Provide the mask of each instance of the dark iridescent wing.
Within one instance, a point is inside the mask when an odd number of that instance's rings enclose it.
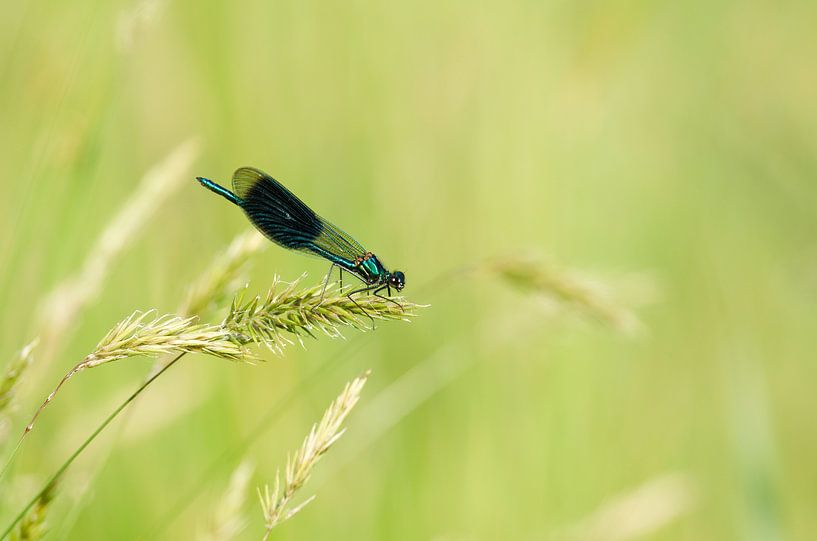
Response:
[[[349,235],[331,223],[324,219],[319,217],[323,227],[322,234],[312,242],[315,246],[324,250],[334,251],[339,249],[344,255],[350,259],[355,259],[356,257],[363,256],[366,252],[365,248],[361,245]]]
[[[241,206],[252,222],[264,235],[274,242],[286,248],[302,251],[332,259],[330,256],[351,261],[365,253],[365,249],[347,234],[319,216],[286,188],[272,177],[257,169],[245,167],[237,170],[233,177],[233,190],[241,200]]]

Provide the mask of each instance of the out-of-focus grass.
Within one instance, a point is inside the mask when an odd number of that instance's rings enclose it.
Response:
[[[20,426],[60,375],[92,348],[103,330],[137,307],[172,311],[186,286],[246,223],[242,215],[196,185],[193,173],[224,180],[241,164],[264,168],[406,275],[408,297],[434,306],[415,324],[380,327],[350,361],[303,390],[286,415],[247,452],[264,480],[275,476],[270,456],[282,456],[342,382],[366,368],[373,367],[372,396],[448,343],[469,344],[442,351],[469,357],[469,368],[338,469],[315,472],[320,498],[275,534],[282,538],[521,539],[548,537],[582,523],[613,499],[670,472],[682,472],[695,482],[698,504],[659,533],[663,539],[812,538],[817,534],[814,400],[817,274],[817,141],[817,72],[813,68],[815,3],[713,2],[659,3],[416,2],[409,4],[299,2],[31,2],[9,3],[0,19],[0,355],[9,360],[35,333],[37,301],[81,265],[96,238],[146,171],[191,135],[200,136],[204,149],[187,186],[165,201],[117,262],[60,357],[18,389]],[[176,421],[118,446],[76,521],[70,521],[70,489],[55,501],[49,520],[54,539],[133,538],[149,529],[226,446],[239,440],[266,407],[347,346],[323,340],[259,367],[184,362],[142,400],[154,406],[189,391],[205,398]],[[639,313],[647,332],[628,340],[593,322],[543,318],[499,352],[484,346],[485,323],[497,314],[536,313],[538,300],[509,290],[488,278],[466,278],[417,295],[417,287],[456,265],[531,247],[570,266],[601,271],[649,270],[664,287],[661,303]],[[64,394],[22,450],[13,474],[44,478],[148,368],[149,362],[94,371]],[[256,259],[250,289],[263,292],[276,272],[292,279],[306,269],[317,283],[326,265],[273,247]],[[189,508],[161,533],[167,539],[191,538],[236,465],[227,461]],[[3,487],[0,518],[5,521],[29,494]],[[67,483],[80,483],[104,444],[80,461]],[[263,519],[253,513],[243,538],[254,539]],[[341,449],[357,436],[354,418]]]

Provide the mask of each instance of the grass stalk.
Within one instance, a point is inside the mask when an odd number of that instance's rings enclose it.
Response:
[[[175,358],[152,377],[144,382],[98,426],[66,460],[48,480],[43,487],[29,502],[9,525],[4,532],[0,535],[0,540],[9,535],[14,528],[43,497],[59,480],[65,472],[76,459],[105,428],[140,394],[154,381],[184,356],[187,352],[180,352]]]
[[[51,401],[64,383],[81,371],[133,356],[155,356],[172,352],[178,353],[175,358],[147,380],[104,421],[63,464],[14,520],[0,539],[6,536],[36,503],[52,483],[56,482],[79,455],[145,388],[187,353],[203,353],[226,359],[251,361],[259,359],[245,347],[251,344],[264,345],[279,354],[285,345],[292,342],[283,333],[293,334],[302,343],[302,334],[313,336],[316,328],[331,337],[341,336],[338,328],[345,325],[364,330],[363,316],[381,320],[394,319],[409,321],[418,305],[400,299],[401,305],[373,296],[364,296],[354,301],[342,291],[322,293],[324,287],[320,285],[296,291],[300,279],[280,287],[283,282],[276,278],[272,287],[265,296],[258,296],[245,303],[239,298],[235,299],[227,317],[221,325],[198,324],[196,319],[165,315],[147,319],[149,313],[136,313],[115,326],[100,342],[94,352],[68,372],[36,412],[20,440],[31,431],[38,416]]]
[[[246,277],[245,272],[252,257],[266,247],[263,237],[254,230],[237,235],[227,248],[216,255],[206,269],[188,287],[184,298],[177,310],[181,317],[203,317],[209,313],[223,307],[226,298],[234,296],[235,292],[245,283]],[[78,502],[67,524],[63,522],[61,534],[63,538],[67,538],[78,516],[89,486],[89,484],[79,492]],[[107,454],[100,460],[96,462],[96,471],[91,477],[95,477],[104,466],[116,440],[121,436],[129,421],[126,413],[119,425],[119,432]],[[172,360],[172,355],[160,355],[144,378],[149,379],[158,372]],[[136,402],[128,409],[133,413]]]
[[[187,172],[200,152],[200,144],[194,137],[175,148],[167,157],[145,173],[136,191],[107,225],[88,254],[80,270],[74,275],[64,280],[48,294],[39,309],[39,328],[45,351],[43,360],[48,361],[73,325],[82,309],[98,295],[113,263],[130,243],[143,231],[148,220],[160,206],[185,180]]]
[[[324,290],[323,284],[297,290],[300,279],[287,283],[276,277],[272,286],[264,296],[257,296],[245,303],[240,297],[235,299],[224,322],[219,325],[197,323],[197,317],[186,318],[170,315],[155,316],[148,320],[152,312],[136,312],[115,326],[100,342],[95,349],[65,375],[35,413],[25,430],[23,437],[32,430],[37,419],[67,381],[82,371],[115,361],[136,356],[158,356],[171,353],[202,353],[233,361],[255,361],[260,359],[245,346],[252,344],[263,345],[275,353],[281,354],[285,346],[293,342],[286,335],[292,335],[303,345],[303,334],[315,337],[316,329],[330,337],[339,337],[342,325],[364,330],[366,326],[363,317],[384,320],[395,319],[409,321],[418,305],[399,299],[400,304],[375,296],[363,296],[353,301],[341,291]]]

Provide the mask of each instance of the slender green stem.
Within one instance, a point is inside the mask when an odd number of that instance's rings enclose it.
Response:
[[[103,421],[97,428],[74,452],[47,481],[42,488],[28,503],[0,536],[0,540],[6,538],[11,532],[15,526],[19,523],[53,483],[57,481],[65,472],[75,460],[106,427],[140,394],[154,381],[187,353],[183,352],[178,355],[153,376],[147,380]]]
[[[23,441],[22,437],[18,439],[17,443],[10,454],[5,464],[0,472],[0,480],[2,480],[6,473],[9,469],[17,454],[20,448]]]

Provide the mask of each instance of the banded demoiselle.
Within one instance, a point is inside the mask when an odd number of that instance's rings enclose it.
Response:
[[[376,256],[342,230],[317,214],[285,187],[271,176],[255,168],[243,167],[235,171],[232,180],[233,192],[207,178],[195,177],[203,186],[242,208],[253,225],[270,240],[283,247],[322,257],[331,263],[324,285],[324,290],[334,267],[339,267],[341,274],[345,271],[360,279],[366,286],[350,292],[348,296],[370,290],[377,296],[383,289],[391,296],[391,289],[402,290],[405,284],[405,274],[400,271],[389,272]]]

